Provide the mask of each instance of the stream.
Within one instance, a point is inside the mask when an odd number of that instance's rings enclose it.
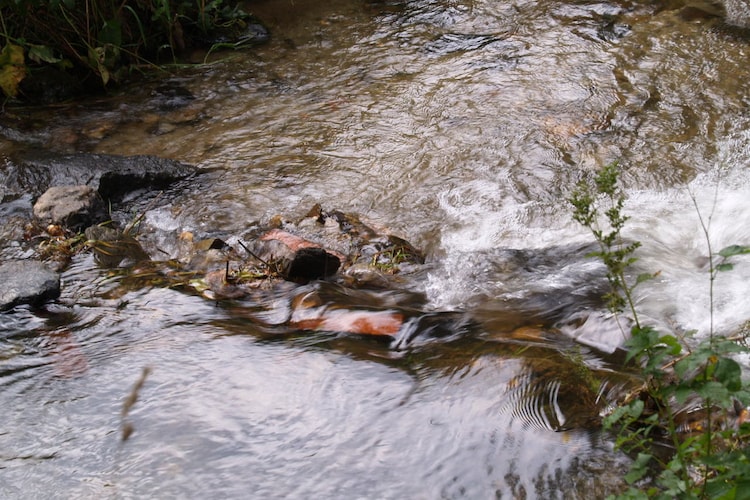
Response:
[[[0,315],[0,498],[599,498],[621,491],[630,460],[600,428],[600,418],[633,383],[633,374],[622,368],[622,331],[599,297],[608,288],[602,265],[588,256],[594,242],[590,233],[572,220],[569,198],[579,180],[614,160],[621,163],[629,217],[624,236],[642,244],[632,273],[659,273],[635,291],[641,319],[665,331],[733,334],[750,321],[750,259],[742,257],[716,280],[710,315],[707,241],[700,220],[708,223],[711,249],[750,242],[750,37],[748,8],[736,0],[724,5],[690,1],[422,0],[265,0],[246,4],[273,33],[270,43],[239,52],[195,55],[202,63],[91,99],[43,107],[7,106],[1,119],[0,156],[27,149],[168,157],[204,169],[189,183],[146,205],[140,237],[155,260],[176,256],[184,233],[236,242],[277,214],[301,219],[315,203],[350,213],[404,238],[427,254],[424,269],[404,277],[398,290],[351,290],[331,280],[303,285],[328,301],[354,309],[402,309],[413,316],[396,343],[338,332],[297,330],[284,323],[295,287],[284,287],[259,296],[219,302],[98,265],[90,252],[77,254],[62,275],[61,298],[40,309],[22,305]],[[3,244],[3,259],[19,250]],[[132,221],[133,212],[112,215]]]

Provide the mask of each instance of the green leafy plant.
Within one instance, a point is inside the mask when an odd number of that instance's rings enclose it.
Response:
[[[628,219],[623,213],[625,197],[619,185],[620,170],[616,162],[601,169],[594,178],[582,181],[569,200],[573,207],[573,218],[591,231],[599,246],[599,251],[592,253],[605,264],[611,291],[606,297],[608,307],[618,318],[626,309],[631,316],[630,336],[624,345],[627,350],[626,361],[640,368],[643,374],[643,386],[626,397],[604,420],[604,429],[616,433],[616,447],[630,454],[634,459],[625,480],[630,486],[621,498],[747,498],[750,491],[750,426],[747,407],[750,402],[750,391],[742,376],[742,369],[734,358],[737,354],[750,352],[741,336],[733,338],[716,335],[713,330],[713,286],[719,273],[733,269],[732,257],[750,253],[750,246],[731,245],[714,254],[710,242],[710,216],[707,222],[696,207],[709,253],[709,287],[711,322],[709,335],[700,341],[689,335],[663,334],[639,321],[633,295],[634,289],[654,275],[629,276],[629,268],[636,260],[634,253],[641,244],[623,240],[622,230]]]
[[[221,0],[214,0],[208,3],[204,0],[0,0],[0,56],[0,88],[9,98],[18,95],[21,81],[39,67],[54,67],[60,70],[76,70],[84,78],[93,74],[104,87],[110,82],[123,80],[132,70],[161,64],[167,56],[169,62],[175,62],[178,54],[192,47],[213,46],[216,33],[241,33],[253,17],[239,8],[234,0],[229,6]],[[228,44],[235,48],[243,44]]]

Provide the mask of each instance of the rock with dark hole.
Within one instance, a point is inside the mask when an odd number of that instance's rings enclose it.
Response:
[[[286,278],[292,281],[307,282],[311,280],[322,278],[335,274],[338,270],[341,264],[340,259],[322,248],[311,247],[307,248],[302,248],[295,252],[292,259],[287,265],[285,273]]]

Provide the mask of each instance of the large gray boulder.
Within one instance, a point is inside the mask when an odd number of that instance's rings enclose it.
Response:
[[[4,178],[3,201],[10,201],[30,192],[35,199],[54,186],[74,186],[87,185],[97,191],[105,201],[117,201],[130,192],[141,190],[159,190],[164,189],[176,181],[189,177],[198,171],[197,167],[169,159],[145,155],[129,156],[78,153],[74,154],[59,154],[46,151],[28,151],[6,159],[0,165],[0,178]]]
[[[60,278],[58,274],[45,266],[42,262],[29,260],[11,261],[0,264],[0,310],[5,310],[22,303],[38,304],[51,299],[58,297],[60,293]]]

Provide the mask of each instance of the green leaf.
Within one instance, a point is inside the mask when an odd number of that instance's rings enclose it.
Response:
[[[676,355],[680,353],[682,349],[681,345],[676,337],[671,335],[665,335],[659,338],[659,342],[660,342],[669,347],[669,349],[667,349],[667,353],[671,355]]]
[[[140,42],[146,45],[148,41],[145,33],[143,25],[136,11],[132,7],[128,5],[124,5],[124,9],[128,10],[135,21],[139,29],[140,37]]]
[[[613,425],[617,423],[621,423],[625,425],[628,425],[640,417],[644,408],[644,401],[636,399],[627,405],[616,407],[611,414],[605,417],[603,421],[604,430],[610,430]]]
[[[67,9],[72,10],[75,6],[76,0],[49,0],[49,5],[52,10],[56,10],[60,8],[62,3]]]
[[[708,481],[706,485],[706,493],[709,499],[728,499],[730,498],[735,499],[740,498],[737,494],[737,487],[732,485],[721,478],[718,480]]]
[[[631,465],[629,471],[624,477],[627,483],[632,484],[642,478],[648,472],[648,465],[652,459],[652,455],[644,453],[639,453],[637,457]]]
[[[697,375],[693,372],[696,370],[704,371],[706,365],[709,361],[717,356],[717,354],[711,345],[707,342],[699,344],[699,347],[694,349],[692,353],[685,357],[675,364],[675,372],[681,379],[688,376],[692,378]]]
[[[717,271],[730,271],[734,268],[733,264],[729,263],[721,263],[723,264],[718,264],[715,269]]]
[[[742,388],[741,371],[740,365],[732,359],[728,358],[720,358],[717,363],[715,368],[714,375],[718,381],[722,383],[729,391],[737,391]]]
[[[639,356],[642,352],[654,347],[659,342],[658,334],[652,327],[635,327],[631,329],[631,338],[626,341],[625,346],[629,349],[625,360],[629,362],[632,359]]]
[[[750,480],[743,480],[737,482],[735,500],[750,500]]]
[[[717,402],[721,404],[725,404],[732,401],[729,392],[725,386],[719,382],[709,381],[696,388],[696,393],[700,396],[705,399]]]
[[[692,388],[684,386],[680,386],[674,390],[674,396],[676,400],[679,404],[683,404],[694,392]]]
[[[24,60],[23,49],[21,46],[9,43],[5,45],[0,53],[0,66],[13,65],[24,65]]]
[[[741,245],[731,245],[726,247],[719,252],[719,255],[725,258],[728,258],[732,256],[746,254],[750,254],[750,247]]]
[[[657,274],[651,273],[642,273],[637,276],[636,280],[636,284],[639,284],[650,280],[655,278]]]
[[[110,20],[105,22],[99,34],[99,40],[101,44],[110,44],[119,47],[122,45],[122,33],[121,24],[116,20]]]
[[[106,53],[103,47],[92,48],[89,49],[89,65],[96,70],[99,74],[103,84],[106,86],[109,81],[110,75],[105,63],[106,57]]]
[[[43,62],[53,64],[61,62],[63,59],[55,56],[52,48],[44,45],[32,45],[27,46],[29,47],[28,54],[28,58],[33,61],[39,63]]]

